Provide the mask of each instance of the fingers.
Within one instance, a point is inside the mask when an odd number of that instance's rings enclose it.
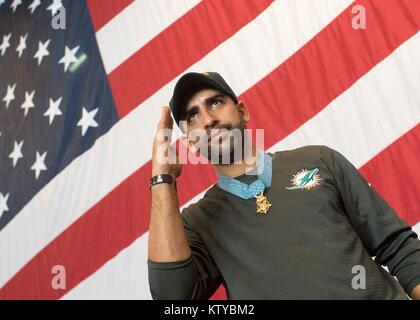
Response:
[[[165,106],[162,108],[160,121],[158,125],[158,129],[172,129],[173,127],[173,121],[170,114],[170,110],[168,106]]]
[[[164,106],[161,111],[161,115],[160,120],[157,126],[157,130],[155,136],[154,148],[155,150],[158,145],[165,144],[167,145],[171,143],[172,133],[173,122],[171,117],[170,110],[168,106]]]
[[[168,146],[169,158],[172,164],[179,164],[179,153],[177,148],[175,147],[177,146],[170,145]]]
[[[197,148],[193,142],[188,138],[187,134],[183,134],[180,139],[181,141],[187,149],[188,149],[193,153],[197,152],[198,149]]]

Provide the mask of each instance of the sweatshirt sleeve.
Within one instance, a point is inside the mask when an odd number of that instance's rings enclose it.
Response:
[[[349,217],[351,223],[370,254],[379,264],[387,266],[391,274],[397,278],[407,294],[410,294],[413,288],[420,283],[420,241],[417,235],[406,222],[400,219],[395,212],[387,203],[367,182],[359,172],[345,157],[333,149],[332,151],[335,178],[346,211]]]
[[[199,233],[193,229],[188,215],[186,209],[183,209],[181,215],[188,242],[190,246],[192,255],[187,260],[172,262],[155,262],[148,259],[148,271],[150,291],[153,299],[166,300],[184,300],[197,299],[204,300],[210,298],[222,282],[222,277]]]

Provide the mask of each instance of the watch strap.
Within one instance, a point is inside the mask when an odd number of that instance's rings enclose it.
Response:
[[[171,174],[160,174],[152,176],[149,180],[149,189],[151,189],[151,187],[157,184],[163,183],[167,183],[170,184],[174,183],[176,190],[176,181]]]

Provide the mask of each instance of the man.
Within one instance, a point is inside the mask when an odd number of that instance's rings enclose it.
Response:
[[[420,241],[411,229],[368,184],[353,165],[338,152],[325,146],[307,146],[293,150],[270,153],[264,152],[254,144],[245,151],[244,144],[250,140],[245,130],[249,117],[248,107],[243,101],[239,101],[233,91],[219,74],[213,72],[184,74],[177,82],[170,104],[173,117],[184,133],[183,140],[194,154],[197,150],[210,161],[217,174],[218,182],[207,191],[202,199],[184,209],[180,215],[175,180],[182,172],[181,164],[163,162],[158,150],[163,146],[168,147],[169,141],[158,135],[164,129],[172,129],[172,121],[168,108],[164,106],[153,148],[152,175],[150,186],[152,197],[148,260],[150,289],[153,299],[208,299],[222,283],[225,287],[229,299],[407,299],[406,293],[414,299],[420,299]],[[227,155],[227,163],[220,162],[220,153]],[[233,139],[233,131],[240,132],[241,139]],[[380,265],[387,265],[389,273]],[[188,134],[200,130],[192,137]]]

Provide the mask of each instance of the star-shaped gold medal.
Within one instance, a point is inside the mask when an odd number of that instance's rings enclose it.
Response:
[[[271,205],[267,199],[266,196],[263,195],[263,192],[259,193],[261,194],[256,195],[256,197],[257,213],[259,213],[266,214],[271,206]]]

